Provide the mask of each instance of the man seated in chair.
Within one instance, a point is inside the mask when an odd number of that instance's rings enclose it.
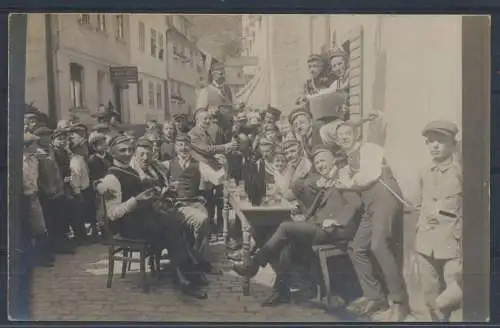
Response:
[[[270,263],[276,272],[276,278],[271,296],[265,300],[262,306],[273,306],[290,301],[290,273],[292,258],[291,249],[309,251],[313,245],[330,244],[339,244],[349,241],[353,236],[357,228],[357,219],[362,208],[361,198],[354,192],[340,192],[334,185],[337,178],[337,161],[333,151],[325,146],[321,145],[316,147],[313,152],[313,157],[315,168],[322,175],[316,184],[320,191],[308,213],[304,222],[288,221],[281,223],[277,230],[264,246],[251,257],[249,263],[241,262],[233,264],[233,269],[242,276],[254,276],[258,271],[259,267]]]
[[[140,138],[136,144],[136,149],[135,154],[131,162],[131,167],[135,169],[145,184],[152,187],[167,188],[171,196],[180,200],[176,201],[175,208],[182,216],[183,224],[187,229],[188,235],[193,237],[192,242],[193,248],[201,257],[199,260],[199,266],[204,272],[216,272],[208,261],[202,259],[208,242],[210,227],[207,211],[205,207],[205,201],[200,192],[199,188],[202,179],[206,179],[204,172],[201,172],[197,161],[192,158],[190,154],[189,137],[184,134],[180,134],[176,136],[175,145],[175,150],[178,155],[175,159],[161,163],[153,159],[152,152],[153,146],[151,141],[145,138]],[[212,181],[220,185],[221,174],[218,181]]]
[[[208,240],[210,233],[210,223],[205,200],[201,193],[200,188],[207,181],[216,186],[222,185],[223,171],[210,173],[200,168],[199,161],[193,158],[190,144],[190,137],[186,134],[180,134],[176,136],[174,147],[177,157],[165,163],[169,172],[169,179],[175,186],[176,196],[181,199],[177,204],[176,207],[184,217],[184,222],[194,235],[194,249],[200,254],[204,255],[208,244]],[[204,271],[208,273],[221,273],[205,260],[201,260]]]
[[[146,240],[156,249],[167,249],[176,273],[175,278],[183,293],[196,298],[203,299],[207,297],[206,293],[199,290],[196,286],[202,281],[196,261],[196,254],[191,250],[183,232],[183,226],[182,217],[178,211],[165,209],[159,210],[153,205],[158,202],[160,195],[159,189],[144,184],[138,172],[132,168],[129,164],[134,151],[134,139],[125,135],[120,135],[112,138],[109,145],[113,159],[113,163],[104,179],[97,186],[97,190],[104,196],[107,215],[110,221],[110,229],[112,233],[117,233],[126,238]]]

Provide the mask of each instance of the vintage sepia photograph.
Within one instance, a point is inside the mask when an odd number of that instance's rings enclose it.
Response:
[[[88,13],[30,13],[11,27],[10,95],[24,124],[11,132],[18,137],[19,160],[10,169],[12,189],[18,192],[19,211],[10,214],[11,236],[22,259],[14,263],[14,270],[26,270],[28,279],[22,288],[28,294],[26,320],[46,321],[245,322],[458,322],[467,321],[463,308],[468,297],[464,290],[463,257],[473,242],[465,243],[464,212],[463,155],[466,143],[462,116],[482,115],[484,102],[465,106],[464,47],[477,55],[485,50],[464,46],[465,36],[487,39],[464,29],[465,15],[238,14]],[[482,215],[477,212],[477,233],[490,240]],[[478,268],[473,279],[488,281],[490,272]],[[476,244],[476,254],[488,254],[489,245]],[[476,61],[478,73],[490,62]]]

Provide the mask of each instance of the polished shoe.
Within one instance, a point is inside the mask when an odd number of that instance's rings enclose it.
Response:
[[[251,259],[247,262],[243,261],[237,262],[233,264],[233,269],[238,275],[246,277],[250,277],[250,278],[255,276],[259,270],[259,265],[252,259]]]
[[[407,304],[399,303],[392,303],[390,307],[388,312],[388,316],[386,321],[391,322],[403,322],[409,314],[409,307]]]
[[[362,310],[366,305],[369,300],[365,297],[361,297],[351,302],[347,305],[346,310],[347,310],[354,313],[360,313]]]
[[[181,290],[183,294],[188,296],[193,297],[197,299],[206,299],[208,298],[208,294],[205,292],[200,290],[194,286],[189,284],[185,284],[181,285]]]
[[[76,246],[75,243],[71,242],[68,240],[60,240],[62,241],[57,241],[52,247],[54,253],[57,254],[74,254]]]
[[[209,262],[202,259],[198,265],[198,267],[202,272],[213,275],[221,275],[223,274],[221,270],[217,268]]]
[[[281,292],[274,290],[273,290],[272,294],[266,299],[261,303],[261,307],[272,307],[277,306],[281,304],[285,304],[290,303],[291,300],[290,293],[285,292]]]
[[[377,312],[380,312],[385,311],[389,309],[389,305],[385,299],[381,299],[379,300],[368,300],[368,301],[363,308],[358,314],[364,316],[370,316]]]
[[[194,273],[196,274],[191,274],[187,276],[187,279],[195,286],[202,287],[207,286],[209,285],[209,281],[204,274],[200,273]]]

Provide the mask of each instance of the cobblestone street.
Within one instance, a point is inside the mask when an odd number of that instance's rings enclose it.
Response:
[[[107,263],[107,248],[99,244],[80,248],[75,255],[59,255],[53,268],[35,268],[31,290],[31,305],[32,319],[44,321],[60,320],[75,321],[129,321],[133,320],[146,321],[300,321],[311,322],[318,321],[327,322],[339,319],[319,309],[307,307],[299,304],[285,305],[275,308],[263,308],[258,304],[270,291],[270,270],[261,270],[258,276],[254,278],[251,289],[251,296],[242,296],[239,280],[230,269],[229,263],[222,261],[223,244],[212,245],[214,256],[220,260],[215,263],[225,272],[223,276],[208,276],[210,284],[207,288],[209,298],[205,300],[195,300],[180,294],[168,279],[158,281],[152,278],[150,292],[147,294],[142,291],[138,267],[133,265],[131,271],[122,280],[118,272],[122,267],[117,261],[112,289],[106,288]]]

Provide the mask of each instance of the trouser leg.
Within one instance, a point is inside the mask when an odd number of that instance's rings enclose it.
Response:
[[[372,212],[370,216],[372,221],[372,227],[371,250],[374,256],[378,262],[382,271],[385,283],[389,292],[389,299],[398,303],[404,303],[408,301],[405,285],[400,266],[399,266],[395,255],[400,251],[394,248],[403,246],[394,244],[393,232],[394,220],[402,220],[402,208],[395,198],[392,203],[381,200],[376,200],[372,207]]]
[[[220,185],[215,187],[215,195],[216,213],[217,217],[216,218],[216,232],[218,233],[222,233],[223,229],[223,210],[224,206],[223,191],[224,185]]]
[[[71,222],[71,226],[73,230],[76,239],[79,240],[85,239],[87,235],[85,227],[85,204],[83,201],[75,199],[70,200]]]
[[[216,213],[216,200],[214,194],[214,188],[209,188],[209,189],[202,192],[204,198],[205,198],[206,202],[206,206],[208,217],[208,219],[210,223],[211,232],[214,233],[216,232],[215,211]]]
[[[461,259],[457,258],[452,259],[444,260],[443,267],[443,279],[445,284],[445,288],[443,292],[437,297],[436,301],[436,305],[439,309],[445,313],[446,319],[451,319],[452,314],[459,308],[462,302],[462,292],[459,280],[462,273],[462,268]]]
[[[292,259],[292,246],[289,242],[288,244],[281,248],[278,254],[274,258],[270,260],[270,264],[276,274],[276,278],[273,286],[273,290],[285,295],[290,293],[290,282]]]
[[[210,227],[207,212],[203,205],[198,203],[192,204],[180,207],[179,210],[180,214],[182,214],[185,224],[189,233],[193,234],[193,247],[198,253],[203,254],[207,241],[210,231]]]
[[[307,222],[299,222],[287,221],[282,223],[257,255],[258,259],[264,262],[269,261],[270,256],[278,256],[284,247],[290,245],[300,245],[300,247],[308,247],[309,249],[315,244],[326,242],[329,238],[328,234],[314,224]]]
[[[362,217],[357,231],[352,241],[349,243],[348,252],[350,258],[359,281],[360,286],[363,292],[363,296],[369,299],[377,300],[385,298],[381,284],[375,276],[371,257],[370,256],[370,247],[372,231],[372,222],[370,217],[365,214]]]
[[[418,272],[421,291],[423,295],[426,308],[426,315],[433,321],[441,321],[445,318],[442,312],[436,309],[436,300],[442,289],[440,276],[442,271],[442,263],[438,260],[420,253],[417,253]]]

